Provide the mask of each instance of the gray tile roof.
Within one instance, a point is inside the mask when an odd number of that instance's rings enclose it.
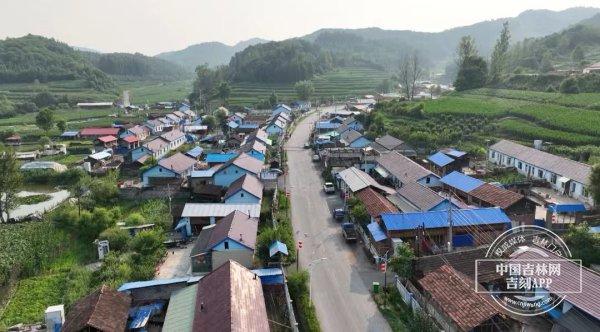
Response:
[[[375,142],[386,148],[388,150],[392,150],[398,146],[404,143],[403,141],[399,139],[388,134],[384,135],[375,139]]]
[[[433,175],[435,174],[426,169],[412,160],[397,152],[393,151],[392,152],[381,154],[377,160],[378,164],[403,183],[411,182],[415,182],[429,175]]]
[[[351,167],[338,173],[338,175],[346,184],[352,192],[356,192],[360,190],[364,189],[368,187],[373,187],[390,194],[394,193],[396,191],[391,188],[381,185],[374,180],[371,176],[355,167]]]
[[[251,194],[260,199],[262,198],[264,186],[256,176],[250,174],[246,174],[239,178],[230,185],[224,197],[226,199],[230,197],[236,193],[240,190],[243,190]]]
[[[265,155],[267,151],[267,146],[261,141],[257,138],[254,138],[249,141],[240,147],[240,151],[244,152],[248,152],[252,150],[254,150],[261,153]]]
[[[395,203],[396,199],[401,199],[409,203],[416,208],[416,211],[428,211],[443,202],[445,199],[432,190],[415,182],[408,182],[403,184],[401,188],[397,189],[397,197],[389,197],[390,200]],[[408,211],[402,210],[405,212],[410,212]],[[402,209],[400,205],[398,207]]]
[[[220,169],[224,169],[232,164],[237,166],[243,169],[255,174],[259,174],[263,167],[263,162],[245,153],[241,153],[239,156],[231,160],[225,165]]]
[[[355,130],[351,129],[350,130],[343,132],[340,136],[340,141],[348,145],[357,140],[363,136],[360,132],[359,132]]]
[[[170,142],[174,141],[182,137],[183,136],[186,134],[177,129],[176,129],[169,132],[162,134],[160,137]]]
[[[196,160],[179,152],[167,158],[159,160],[158,164],[179,174],[183,173],[191,168],[196,164]]]
[[[588,186],[592,168],[590,165],[582,163],[558,156],[510,141],[506,140],[502,140],[489,147],[490,149],[518,159],[527,163],[546,170],[571,179],[581,183]]]
[[[250,217],[244,213],[236,210],[219,220],[213,230],[207,245],[207,248],[211,248],[227,238],[236,241],[245,246],[253,250],[255,248],[258,228],[258,220]]]

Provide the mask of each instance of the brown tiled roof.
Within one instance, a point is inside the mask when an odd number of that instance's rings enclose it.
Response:
[[[442,254],[419,257],[416,262],[416,270],[424,274],[425,274],[437,269],[445,264],[449,264],[455,269],[464,274],[473,280],[475,280],[475,268],[476,260],[486,258],[486,253],[489,247],[481,247],[472,249],[455,251]],[[478,282],[489,282],[497,278],[497,274],[495,272],[495,263],[490,261],[480,261],[478,267]]]
[[[398,195],[400,196],[416,207],[420,211],[428,211],[441,203],[445,201],[445,199],[429,188],[415,182],[405,182],[397,191]],[[410,212],[409,210],[404,212]]]
[[[384,213],[391,213],[398,212],[397,207],[371,187],[368,187],[355,193],[355,194],[363,203],[370,216],[375,218]]]
[[[428,273],[422,278],[418,282],[425,291],[430,295],[432,300],[442,312],[446,314],[462,331],[469,331],[500,313],[489,301],[488,299],[475,292],[475,287],[473,282],[468,278],[448,265],[444,265],[439,268]]]
[[[230,197],[236,193],[240,190],[244,190],[258,198],[262,198],[264,186],[256,176],[250,174],[246,174],[239,178],[232,183],[229,187],[224,197],[226,199]]]
[[[260,332],[269,331],[269,325],[261,282],[255,274],[238,263],[230,260],[199,280],[193,327],[193,331],[220,332],[238,331],[251,332]]]
[[[489,183],[485,183],[472,191],[468,194],[480,200],[488,203],[494,206],[497,206],[503,209],[505,209],[520,201],[524,196],[518,193],[498,187]]]
[[[399,139],[388,134],[387,134],[383,136],[375,139],[375,142],[379,144],[388,150],[392,150],[398,146],[404,143],[403,141]]]
[[[176,129],[169,132],[162,134],[160,137],[164,139],[169,142],[170,142],[174,141],[186,135],[184,133],[177,129]]]
[[[220,242],[227,238],[229,238],[251,249],[255,248],[258,226],[258,222],[256,218],[251,218],[244,213],[237,210],[235,210],[218,221],[210,237],[207,248],[211,248]]]
[[[491,146],[490,149],[512,157],[514,157],[527,163],[543,169],[574,180],[583,184],[588,185],[591,172],[591,166],[589,165],[558,156],[533,148],[525,146],[506,140],[502,140]]]
[[[560,263],[560,276],[552,276],[552,285],[553,289],[566,290],[578,289],[581,281],[581,288],[582,292],[566,294],[565,300],[596,319],[600,321],[600,274],[587,268],[578,265],[571,261],[558,256],[549,251],[544,251],[550,256],[546,259],[561,259],[565,261]],[[541,259],[546,258],[534,252],[530,251],[525,251],[512,257],[514,259],[524,260],[531,259]]]
[[[395,151],[381,154],[377,160],[380,166],[384,168],[403,183],[417,181],[429,175],[433,175],[433,173],[405,156]]]
[[[158,164],[177,173],[182,173],[187,170],[188,170],[195,165],[197,161],[195,159],[181,153],[182,152],[177,152],[177,153],[167,158],[159,160]]]
[[[168,146],[168,142],[160,137],[157,138],[143,145],[145,147],[154,152],[158,151]]]
[[[77,301],[73,305],[66,316],[66,319],[61,331],[65,332],[80,331],[88,327],[101,331],[111,332],[114,331],[125,331],[131,300],[130,296],[112,289],[104,284],[100,289]]]

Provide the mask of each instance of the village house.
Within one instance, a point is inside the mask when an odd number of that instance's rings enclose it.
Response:
[[[351,195],[366,188],[372,188],[380,192],[390,195],[395,193],[394,189],[381,185],[366,173],[355,167],[351,167],[341,171],[336,175],[337,183],[341,194],[347,194]]]
[[[150,133],[155,135],[162,132],[164,128],[164,123],[156,119],[154,119],[146,121],[145,126],[147,126],[150,130],[152,132]]]
[[[469,159],[467,153],[462,151],[457,150],[450,148],[438,151],[434,154],[429,156],[427,159],[430,164],[430,169],[438,175],[443,176],[454,171],[462,171],[463,168],[469,166]]]
[[[416,156],[416,151],[409,145],[403,141],[399,139],[388,134],[384,135],[384,136],[376,138],[374,142],[369,146],[380,153],[384,153],[390,151],[396,151],[401,154],[405,156],[412,157]]]
[[[259,218],[261,206],[260,204],[238,204],[216,203],[186,203],[180,217],[189,219],[192,230],[197,235],[203,227],[217,222],[217,220],[222,218],[237,210],[244,213],[252,218]]]
[[[188,156],[197,160],[199,160],[203,153],[203,148],[199,146],[196,146],[186,152],[185,154]]]
[[[118,137],[121,130],[121,128],[111,127],[105,127],[101,128],[93,127],[88,127],[90,128],[86,128],[82,129],[79,133],[80,138],[92,139],[96,139],[103,136],[111,136]]]
[[[142,182],[144,187],[150,186],[173,179],[181,179],[186,180],[193,170],[196,164],[196,160],[178,152],[170,157],[159,160],[158,164],[147,169],[142,174]]]
[[[186,138],[185,133],[184,133],[179,130],[176,129],[169,132],[162,134],[160,137],[169,143],[169,149],[171,150],[175,150],[186,142]]]
[[[359,199],[362,202],[370,217],[370,222],[378,222],[381,214],[386,213],[394,213],[399,212],[398,208],[383,195],[376,190],[372,187],[367,187],[360,190],[355,193],[355,197]]]
[[[234,181],[246,174],[252,174],[258,177],[263,167],[263,162],[245,153],[241,153],[240,155],[234,158],[229,161],[216,171],[213,177],[213,183],[216,185],[226,187],[230,186]]]
[[[404,183],[411,182],[416,182],[427,187],[440,187],[441,183],[437,175],[405,156],[395,151],[391,151],[380,155],[377,159],[374,171],[383,182],[388,183],[396,188],[400,188]]]
[[[236,112],[228,117],[228,121],[236,123],[238,126],[243,124],[246,116],[246,114],[238,112]]]
[[[569,196],[581,201],[583,203],[593,206],[594,202],[589,189],[590,184],[591,166],[589,165],[551,154],[538,149],[525,146],[506,140],[502,140],[497,143],[489,147],[488,156],[488,161],[493,164],[505,167],[513,167],[521,174],[533,179],[546,181],[553,189],[561,194]]]
[[[246,143],[239,148],[239,151],[247,154],[263,162],[265,161],[267,153],[267,146],[263,143],[258,140],[255,139]]]
[[[114,136],[110,135],[106,136],[104,136],[98,137],[95,141],[96,145],[98,145],[105,149],[111,149],[117,146],[118,139]]]
[[[152,156],[156,159],[160,159],[164,156],[170,151],[169,142],[161,137],[157,137],[143,145],[144,148],[151,152]],[[136,160],[138,159],[134,159],[132,160]]]
[[[433,211],[439,211],[448,210],[451,204],[449,200],[441,196],[430,188],[415,182],[406,182],[403,186],[397,189],[397,193],[387,197],[401,212]],[[453,203],[451,208],[457,208]]]
[[[6,145],[11,146],[20,146],[22,141],[21,140],[21,136],[17,134],[15,134],[5,138],[5,140],[4,141]]]
[[[279,104],[274,107],[273,108],[271,112],[271,116],[276,116],[280,114],[280,113],[284,113],[291,114],[292,110],[290,107],[284,104]]]
[[[152,151],[145,146],[140,146],[138,147],[133,149],[128,152],[127,157],[127,162],[132,163],[136,162],[141,165],[143,165],[152,155],[153,157],[153,151]]]
[[[148,127],[140,125],[137,125],[125,130],[126,131],[119,136],[123,138],[130,135],[134,135],[139,141],[143,141],[147,139],[150,133],[150,129]]]
[[[238,153],[234,152],[230,152],[226,153],[222,152],[220,153],[208,153],[205,155],[204,162],[210,167],[212,167],[216,165],[224,164],[237,157]]]
[[[114,290],[104,284],[96,291],[78,300],[72,304],[71,308],[67,313],[64,324],[59,330],[65,332],[96,331],[102,332],[125,331],[129,313],[130,305],[132,300],[130,296]]]
[[[344,119],[341,124],[346,127],[352,129],[356,131],[362,132],[364,129],[364,127],[362,123],[353,117],[347,117],[349,118]]]
[[[346,147],[357,148],[363,148],[369,145],[371,141],[359,132],[353,129],[351,129],[344,132],[340,135],[339,140],[340,144]]]
[[[124,137],[122,137],[119,141],[121,146],[127,149],[128,150],[136,149],[136,148],[140,147],[140,141],[138,137],[134,135],[128,135]]]
[[[582,74],[587,74],[600,72],[600,62],[598,62],[584,68],[582,72],[584,73]]]
[[[341,124],[341,123],[334,122],[328,121],[319,121],[315,123],[315,130],[317,134],[321,134],[336,130],[336,129],[340,128]]]
[[[283,120],[278,117],[270,122],[266,127],[265,130],[269,135],[279,135],[283,133],[287,125],[287,123]]]
[[[256,241],[258,226],[258,220],[250,217],[244,213],[236,210],[232,212],[212,225],[206,226],[202,229],[198,237],[190,254],[191,264],[193,273],[208,272],[230,260],[235,261],[248,268],[252,268],[253,264]]]
[[[259,123],[251,123],[247,122],[238,126],[238,127],[236,130],[237,133],[246,134],[252,133],[260,127]]]
[[[214,174],[221,165],[217,165],[209,169],[192,171],[189,177],[188,182],[192,198],[197,201],[206,202],[220,202],[223,191],[223,187],[214,185],[213,182],[213,178]]]
[[[170,299],[162,330],[163,332],[220,331],[226,332],[241,331],[270,331],[261,277],[257,278],[257,273],[247,269],[235,261],[227,261],[199,280],[197,284],[189,286],[173,294]]]
[[[230,185],[223,199],[225,203],[232,204],[248,203],[253,204],[257,203],[260,204],[263,196],[263,191],[264,187],[260,180],[255,175],[245,174]]]

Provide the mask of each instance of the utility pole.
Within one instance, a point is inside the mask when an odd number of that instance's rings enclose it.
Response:
[[[453,249],[452,245],[453,231],[452,209],[452,195],[450,192],[450,198],[448,212],[448,244],[448,252],[451,252]]]

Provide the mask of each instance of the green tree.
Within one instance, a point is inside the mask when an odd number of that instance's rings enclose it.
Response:
[[[480,88],[484,86],[486,82],[487,76],[487,65],[485,61],[482,57],[478,56],[473,56],[465,59],[462,64],[457,75],[454,85],[457,91],[461,91],[466,90]]]
[[[146,201],[141,205],[140,211],[147,223],[153,223],[158,227],[166,231],[172,229],[173,219],[169,206],[166,199],[151,199]]]
[[[580,92],[579,87],[575,78],[570,77],[562,81],[559,87],[559,91],[564,94],[577,94]]]
[[[78,214],[80,217],[81,213],[82,201],[85,195],[89,193],[90,182],[91,180],[88,175],[82,172],[80,176],[77,180],[72,182],[72,183],[69,187],[69,191],[72,197],[76,198],[76,202],[78,209]]]
[[[377,90],[383,93],[389,93],[393,91],[394,85],[391,79],[387,78],[384,78],[378,86]]]
[[[47,136],[43,136],[39,138],[39,143],[42,148],[47,145],[51,145],[52,143],[51,139]]]
[[[130,239],[129,233],[125,230],[119,227],[112,227],[105,230],[99,235],[99,239],[104,240],[109,240],[109,247],[112,252],[112,250],[119,251],[123,251],[127,249],[128,242]]]
[[[549,52],[545,52],[540,63],[540,70],[542,73],[546,73],[550,72],[554,70],[554,67],[552,63],[552,57],[550,53]]]
[[[216,89],[217,91],[216,96],[220,99],[225,103],[228,99],[231,93],[231,89],[230,85],[226,82],[220,82]]]
[[[214,116],[216,120],[219,125],[224,125],[228,116],[227,112],[224,109],[220,108],[215,111]]]
[[[300,81],[295,83],[294,88],[296,92],[297,96],[300,100],[306,101],[310,100],[311,96],[314,94],[315,90],[312,81],[306,80],[302,81]]]
[[[389,262],[390,268],[401,277],[408,279],[412,277],[413,273],[413,261],[415,257],[413,250],[408,243],[402,243],[396,247],[396,251]]]
[[[456,67],[459,68],[462,66],[466,59],[478,56],[478,52],[475,45],[475,40],[470,36],[463,36],[459,42],[456,53]]]
[[[165,252],[165,248],[163,243],[164,239],[164,236],[162,232],[153,230],[147,230],[139,233],[131,240],[129,245],[131,250],[137,253],[141,257],[149,259],[158,259],[163,256]]]
[[[590,178],[590,190],[592,197],[597,204],[600,204],[600,164],[596,164],[592,169],[592,172]]]
[[[591,232],[590,234],[588,225],[586,223],[570,227],[567,233],[562,236],[571,251],[573,258],[581,259],[583,264],[588,267],[592,264],[600,264],[600,236]]]
[[[15,105],[4,95],[0,95],[0,115],[4,116],[13,114],[13,113],[15,109]]]
[[[57,103],[55,96],[50,93],[46,91],[38,93],[32,100],[39,108],[44,108],[52,106],[55,106]]]
[[[354,220],[359,223],[364,224],[368,223],[370,220],[370,216],[366,208],[362,202],[359,201],[351,208],[350,213]]]
[[[131,226],[141,225],[145,223],[147,221],[146,220],[142,214],[138,213],[131,213],[124,221],[126,225]]]
[[[269,98],[269,103],[272,108],[278,104],[278,97],[274,90],[272,92]]]
[[[67,127],[67,124],[65,120],[61,119],[56,122],[56,126],[59,130],[61,133],[66,131]]]
[[[506,73],[506,69],[507,55],[509,49],[510,35],[509,26],[508,22],[503,22],[503,28],[497,41],[494,48],[491,58],[489,76],[489,80],[488,80],[490,84],[496,84],[501,81]]]
[[[581,45],[577,45],[571,54],[571,58],[573,62],[576,66],[579,66],[585,58],[585,54],[582,46]]]
[[[89,186],[91,201],[98,204],[105,205],[111,205],[114,199],[118,198],[118,189],[117,184],[118,176],[118,172],[112,171],[105,176],[101,178],[95,178],[90,181]]]
[[[22,183],[22,176],[19,167],[19,163],[13,150],[9,148],[0,150],[0,174],[3,174],[0,177],[0,220],[4,223],[10,219],[10,211],[16,208],[18,204],[17,194]]]
[[[208,130],[208,131],[212,131],[216,128],[217,124],[217,121],[215,117],[211,115],[206,115],[202,120],[202,124],[207,126]]]
[[[39,128],[47,132],[53,128],[54,124],[54,115],[53,111],[47,108],[40,110],[35,119],[36,123],[36,124]]]

